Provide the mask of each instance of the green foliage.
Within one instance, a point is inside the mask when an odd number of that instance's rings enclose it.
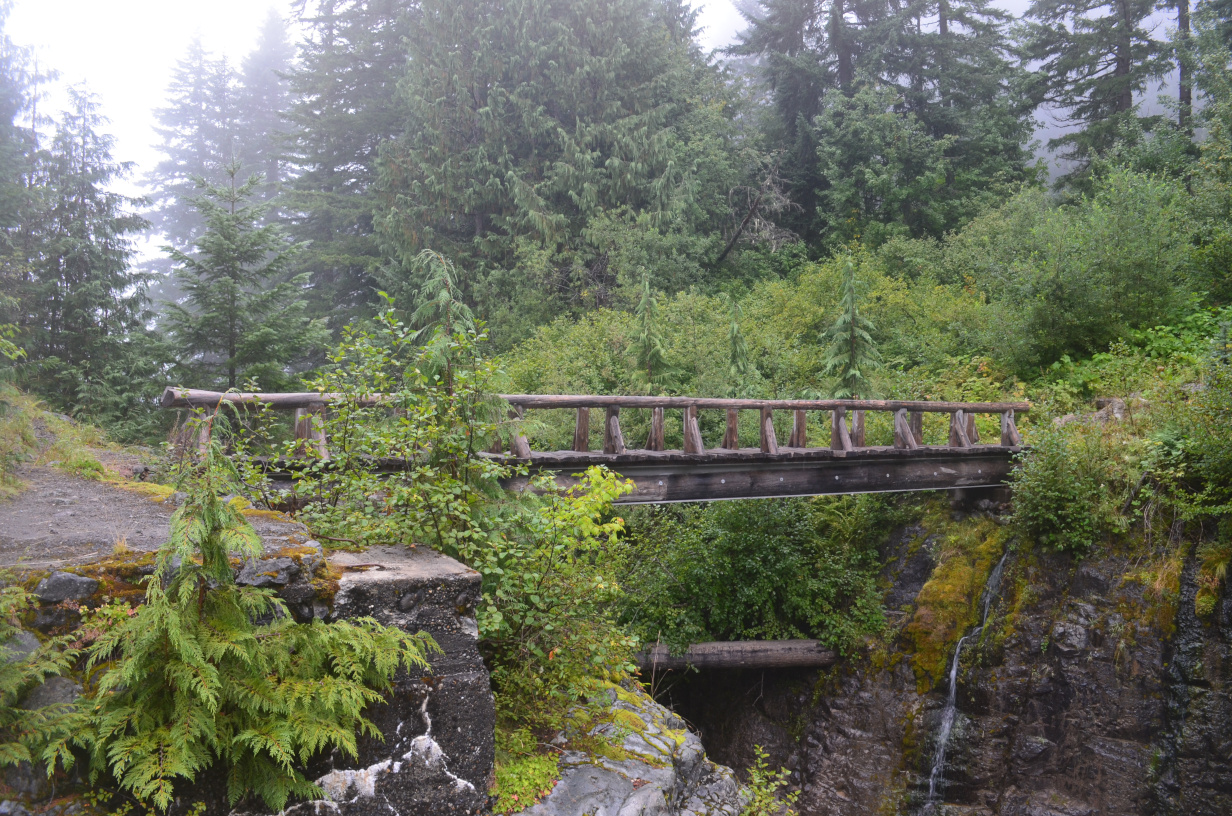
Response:
[[[800,791],[787,792],[780,796],[777,792],[780,788],[788,788],[790,774],[784,767],[774,772],[767,764],[768,755],[760,745],[754,746],[755,760],[748,770],[748,781],[746,785],[750,798],[739,816],[797,816],[794,807],[800,796]]]
[[[1109,466],[1111,457],[1099,428],[1082,428],[1075,423],[1063,429],[1046,429],[1031,435],[1031,450],[1020,455],[1020,461],[1013,474],[1014,522],[1027,535],[1046,546],[1080,555],[1085,554],[1104,534],[1117,530],[1124,522],[1118,515],[1114,479],[1116,474]]]
[[[560,755],[556,752],[540,753],[534,750],[536,745],[533,737],[529,731],[522,729],[510,735],[498,729],[495,783],[489,792],[497,798],[492,811],[498,814],[507,814],[524,810],[549,794],[559,776]]]
[[[31,709],[22,704],[23,699],[46,679],[67,674],[77,657],[77,652],[68,646],[71,636],[53,638],[38,644],[25,655],[17,651],[21,645],[16,636],[21,632],[19,620],[38,606],[38,601],[17,584],[0,587],[0,767],[12,766],[22,762],[43,763],[49,777],[59,768],[69,769],[75,760],[68,746],[82,727],[84,716],[74,704],[56,704]]]
[[[652,391],[662,391],[667,385],[670,379],[670,370],[663,347],[658,321],[658,303],[651,289],[649,274],[644,274],[642,281],[642,294],[635,313],[636,325],[636,334],[633,340],[633,347],[639,377],[643,379],[645,386]]]
[[[740,501],[661,508],[631,515],[622,617],[645,642],[663,641],[676,650],[695,642],[715,640],[815,638],[844,651],[853,648],[862,636],[879,632],[884,623],[875,579],[879,568],[876,540],[894,516],[880,497],[858,497]]]
[[[508,722],[526,723],[537,731],[561,728],[567,708],[593,694],[599,680],[635,670],[630,658],[637,642],[615,625],[613,612],[622,595],[615,562],[620,556],[617,540],[624,521],[609,516],[612,502],[632,487],[603,468],[591,467],[577,487],[561,493],[548,478],[539,479],[535,488],[544,491],[544,499],[523,498],[528,507],[515,518],[512,528],[478,547],[476,542],[461,551],[464,560],[484,576],[484,602],[478,618],[494,686],[498,691],[498,717]]]
[[[381,736],[362,711],[382,699],[396,670],[426,668],[425,653],[436,646],[426,634],[410,635],[367,618],[331,623],[296,624],[283,602],[271,590],[236,586],[231,559],[256,556],[262,547],[259,537],[235,506],[219,497],[235,490],[238,475],[216,442],[211,442],[201,461],[184,469],[178,485],[188,496],[173,516],[170,542],[159,552],[156,572],[148,581],[145,602],[134,615],[105,630],[89,650],[88,668],[98,677],[91,728],[79,737],[90,749],[94,777],[109,775],[136,798],[163,812],[174,800],[177,782],[190,781],[212,769],[225,776],[228,796],[233,805],[251,794],[276,811],[292,797],[320,798],[323,791],[302,775],[303,763],[332,749],[355,758],[357,735]]]
[[[823,360],[823,376],[837,376],[838,384],[832,393],[835,399],[855,399],[871,396],[868,378],[864,374],[879,364],[880,357],[871,333],[876,330],[872,323],[860,313],[855,264],[848,258],[843,266],[839,317],[821,338],[827,346]]]
[[[620,594],[613,554],[622,522],[609,516],[612,501],[630,488],[606,470],[590,470],[576,488],[561,493],[550,479],[537,479],[534,492],[509,497],[497,484],[516,470],[481,453],[519,429],[506,420],[508,406],[494,396],[504,374],[484,353],[484,336],[455,323],[451,337],[438,324],[427,346],[417,345],[414,331],[388,310],[369,328],[348,328],[329,368],[312,387],[341,395],[324,424],[330,443],[330,461],[309,460],[295,484],[300,495],[315,500],[300,515],[328,540],[370,544],[428,545],[459,559],[483,575],[483,593],[478,618],[481,641],[491,671],[502,728],[559,728],[567,708],[590,693],[599,679],[628,670],[635,642],[614,623],[613,607]],[[372,460],[401,460],[406,464],[394,473],[373,474]],[[371,394],[383,394],[380,405],[368,402]]]
[[[285,279],[293,253],[276,225],[262,224],[267,206],[250,202],[259,182],[259,175],[239,182],[240,165],[236,161],[224,167],[226,182],[217,186],[200,179],[200,195],[192,201],[201,213],[203,227],[192,254],[168,247],[170,257],[177,265],[176,280],[184,292],[183,302],[167,305],[166,327],[178,353],[181,377],[190,378],[200,386],[209,383],[235,389],[246,378],[259,378],[266,388],[278,388],[290,382],[289,365],[304,358],[325,340],[323,325],[308,318],[299,292],[307,278]]]

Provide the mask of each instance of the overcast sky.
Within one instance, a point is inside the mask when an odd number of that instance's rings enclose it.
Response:
[[[60,71],[62,85],[83,83],[100,98],[103,112],[111,119],[110,132],[117,136],[116,159],[136,162],[136,177],[160,158],[154,150],[153,110],[162,105],[170,71],[194,36],[200,36],[207,50],[239,60],[254,47],[259,28],[270,8],[289,15],[290,0],[16,0],[8,28],[14,42],[33,47],[41,67]],[[710,48],[724,45],[732,39],[741,19],[728,0],[705,0],[701,21],[708,29],[703,39]],[[128,193],[139,192],[135,178],[121,188]],[[59,107],[63,100],[52,99]]]

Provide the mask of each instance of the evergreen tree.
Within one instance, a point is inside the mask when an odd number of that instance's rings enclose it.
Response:
[[[635,263],[624,264],[625,281],[613,278],[612,269],[632,235],[654,242],[694,233],[718,213],[714,203],[724,201],[731,181],[712,169],[732,161],[724,150],[704,151],[729,139],[730,120],[702,113],[729,93],[693,44],[690,16],[678,3],[661,0],[480,0],[468,3],[425,0],[409,37],[410,58],[402,89],[408,116],[404,133],[387,147],[382,168],[385,205],[379,227],[387,249],[398,263],[381,280],[393,292],[418,289],[411,262],[426,245],[455,256],[467,273],[461,282],[465,296],[489,322],[498,338],[518,307],[538,309],[546,291],[561,304],[599,302],[620,283],[636,291]],[[556,273],[546,285],[530,286],[519,268],[529,256]],[[720,250],[706,247],[710,259]]]
[[[157,133],[162,141],[156,148],[165,156],[146,176],[146,185],[154,191],[149,216],[152,229],[163,236],[169,244],[181,250],[189,247],[200,237],[205,226],[200,213],[189,203],[196,194],[198,178],[218,185],[226,180],[225,167],[237,158],[238,115],[234,72],[225,58],[217,59],[204,49],[199,39],[194,39],[174,70],[167,90],[168,104],[155,112]]]
[[[111,185],[129,171],[130,165],[112,160],[113,138],[99,131],[106,122],[91,94],[70,88],[71,110],[63,114],[46,153],[40,155],[30,178],[37,206],[24,214],[23,255],[24,280],[21,291],[20,340],[32,365],[25,367],[26,384],[63,409],[88,399],[92,383],[107,365],[126,352],[125,339],[140,330],[145,301],[144,277],[131,268],[132,244],[130,236],[147,226],[131,209],[141,202],[110,191]]]
[[[1025,28],[1024,59],[1034,65],[1030,87],[1035,102],[1051,104],[1063,110],[1066,119],[1082,128],[1050,140],[1049,147],[1061,150],[1062,157],[1081,163],[1077,172],[1084,172],[1087,161],[1112,145],[1124,120],[1136,117],[1138,106],[1133,97],[1145,90],[1149,80],[1162,76],[1168,69],[1165,45],[1152,39],[1147,23],[1155,8],[1155,0],[1034,0],[1026,15],[1032,20]]]
[[[372,307],[377,298],[373,274],[384,261],[374,231],[376,165],[381,145],[401,133],[408,120],[396,87],[406,70],[407,52],[404,43],[418,10],[416,0],[301,0],[296,6],[300,23],[309,32],[299,46],[298,62],[289,75],[293,100],[287,115],[287,153],[296,175],[289,198],[283,203],[292,236],[307,246],[297,261],[297,269],[308,274],[312,285],[309,294],[311,313],[326,317],[335,330]]]
[[[248,378],[258,379],[264,387],[275,390],[291,382],[290,365],[302,359],[325,341],[323,325],[306,316],[306,304],[300,293],[308,278],[304,274],[286,280],[295,249],[285,241],[278,226],[263,221],[267,205],[251,200],[262,179],[257,175],[240,184],[238,162],[225,167],[226,186],[199,182],[201,193],[193,201],[206,225],[193,255],[169,246],[167,250],[177,267],[174,274],[185,295],[183,302],[168,306],[166,325],[178,353],[181,380],[203,386],[209,383],[232,389]]]
[[[668,386],[670,374],[659,325],[658,305],[651,288],[649,274],[644,274],[642,279],[641,298],[635,312],[637,332],[633,342],[633,346],[639,377],[651,391],[662,391]]]
[[[866,374],[879,365],[880,357],[871,333],[876,330],[871,322],[860,313],[855,264],[848,258],[843,268],[841,297],[839,305],[840,313],[833,325],[824,333],[822,339],[826,346],[823,362],[823,375],[836,376],[838,380],[832,395],[834,399],[856,399],[869,396],[871,387]]]
[[[290,89],[287,74],[291,67],[294,49],[288,38],[286,24],[281,15],[271,8],[259,34],[257,45],[242,63],[237,91],[237,157],[244,173],[262,173],[263,182],[259,192],[261,200],[271,200],[287,179],[287,169],[280,134],[287,128],[284,119],[290,105]]]

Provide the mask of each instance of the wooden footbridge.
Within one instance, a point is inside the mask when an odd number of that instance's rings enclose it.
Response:
[[[628,504],[902,491],[941,490],[993,487],[1004,484],[1022,444],[1014,416],[1029,410],[1027,403],[977,403],[863,400],[767,400],[626,396],[503,395],[514,420],[523,419],[527,410],[569,410],[575,413],[572,447],[568,450],[535,450],[525,434],[526,423],[513,422],[507,445],[487,453],[527,464],[532,474],[551,470],[566,485],[591,465],[604,465],[634,482],[635,490],[620,500]],[[328,446],[319,419],[340,396],[316,393],[229,393],[167,388],[162,398],[163,408],[211,408],[224,401],[295,411],[296,434],[328,458]],[[642,448],[628,447],[621,426],[621,410],[647,412],[650,428]],[[722,438],[707,448],[699,420],[701,411],[723,412]],[[739,418],[742,412],[756,412],[758,447],[740,447]],[[665,447],[667,412],[678,413],[683,447],[672,451]],[[866,444],[866,418],[877,413],[887,445]],[[815,429],[829,427],[828,444],[810,447],[809,414],[825,418]],[[591,450],[591,412],[602,411],[602,449]],[[929,429],[944,444],[925,444],[925,415],[940,415],[945,424]],[[781,444],[775,428],[775,414],[791,416],[791,431]],[[530,477],[514,477],[507,487],[523,488]],[[995,441],[981,442],[980,424]],[[379,396],[366,402],[379,405]]]

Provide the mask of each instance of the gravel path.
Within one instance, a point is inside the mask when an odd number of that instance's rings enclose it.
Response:
[[[119,545],[138,551],[155,550],[168,539],[170,518],[175,506],[148,494],[70,475],[50,467],[26,466],[16,474],[28,485],[26,491],[7,501],[0,501],[0,567],[46,568],[87,562],[111,555]],[[258,513],[249,516],[269,552],[309,538],[304,526],[273,514]]]

